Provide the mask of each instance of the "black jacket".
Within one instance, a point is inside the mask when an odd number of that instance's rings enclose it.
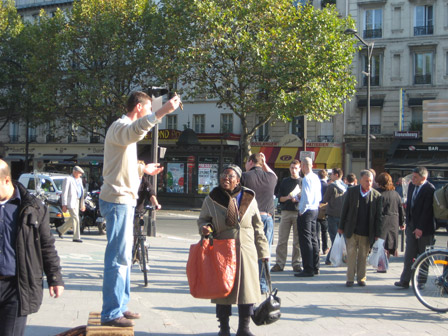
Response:
[[[409,183],[406,211],[406,217],[407,227],[406,231],[413,232],[417,228],[423,231],[422,236],[433,235],[435,231],[435,224],[433,212],[433,198],[435,187],[430,182],[426,182],[421,188],[416,197],[414,207],[411,207],[412,197],[415,187],[413,183]]]
[[[20,315],[27,315],[38,311],[43,299],[43,272],[47,277],[48,286],[62,286],[63,283],[59,258],[54,244],[55,240],[50,231],[49,216],[47,208],[42,202],[32,195],[19,183],[14,183],[14,187],[19,189],[21,200],[17,225],[18,227],[16,245],[16,273],[20,304]]]

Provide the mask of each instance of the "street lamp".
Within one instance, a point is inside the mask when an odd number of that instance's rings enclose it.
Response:
[[[371,62],[372,54],[374,46],[374,42],[368,43],[358,35],[357,31],[353,29],[347,29],[343,32],[348,35],[354,35],[363,45],[367,47],[368,65],[367,72],[361,72],[368,78],[367,85],[367,103],[366,126],[366,169],[370,169],[370,105],[371,95],[370,91],[371,83]]]

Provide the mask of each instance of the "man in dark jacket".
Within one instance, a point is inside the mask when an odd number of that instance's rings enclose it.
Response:
[[[0,256],[0,336],[19,336],[24,334],[26,323],[27,315],[37,312],[42,302],[43,294],[43,284],[42,275],[45,271],[51,297],[59,297],[64,291],[59,258],[55,249],[53,236],[50,231],[49,218],[46,206],[32,195],[20,184],[12,183],[10,169],[6,162],[0,159],[0,235],[4,239],[0,239],[0,248],[2,252]]]
[[[408,188],[406,210],[406,247],[404,259],[404,267],[399,281],[394,283],[396,287],[409,288],[409,284],[411,277],[411,268],[413,259],[425,251],[426,247],[434,243],[435,224],[433,212],[433,197],[435,188],[431,183],[427,181],[428,173],[426,167],[417,167],[413,170],[411,182]]]
[[[373,175],[368,169],[361,171],[360,187],[347,188],[347,190],[342,209],[338,232],[345,235],[347,246],[347,276],[346,287],[352,287],[354,283],[355,273],[356,273],[359,286],[366,286],[366,261],[369,250],[375,241],[381,236],[382,224],[382,198],[380,193],[372,188],[373,180]]]

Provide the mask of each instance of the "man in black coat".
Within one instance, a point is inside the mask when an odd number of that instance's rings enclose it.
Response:
[[[405,288],[409,288],[409,283],[411,279],[412,268],[413,259],[425,251],[426,247],[434,244],[435,224],[433,210],[433,198],[435,187],[427,180],[428,172],[425,167],[417,167],[413,170],[412,177],[412,182],[408,188],[406,210],[406,248],[404,258],[404,267],[399,281],[395,282],[394,286]]]
[[[54,238],[50,231],[48,210],[44,204],[33,196],[20,184],[12,183],[10,169],[6,161],[0,160],[0,237],[0,248],[2,252],[0,256],[0,336],[20,336],[24,334],[28,314],[37,312],[42,302],[43,294],[43,279],[42,274],[46,273],[50,296],[59,297],[64,290],[59,259],[54,244]]]

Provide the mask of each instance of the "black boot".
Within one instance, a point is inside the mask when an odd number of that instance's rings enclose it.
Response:
[[[241,316],[240,314],[239,319],[238,329],[236,335],[237,336],[256,336],[250,331],[249,327],[250,321],[251,320],[250,316]]]
[[[219,323],[220,323],[219,328],[220,326],[220,332],[219,330],[218,336],[230,336],[229,318],[228,316],[226,317],[222,317],[218,319]]]

